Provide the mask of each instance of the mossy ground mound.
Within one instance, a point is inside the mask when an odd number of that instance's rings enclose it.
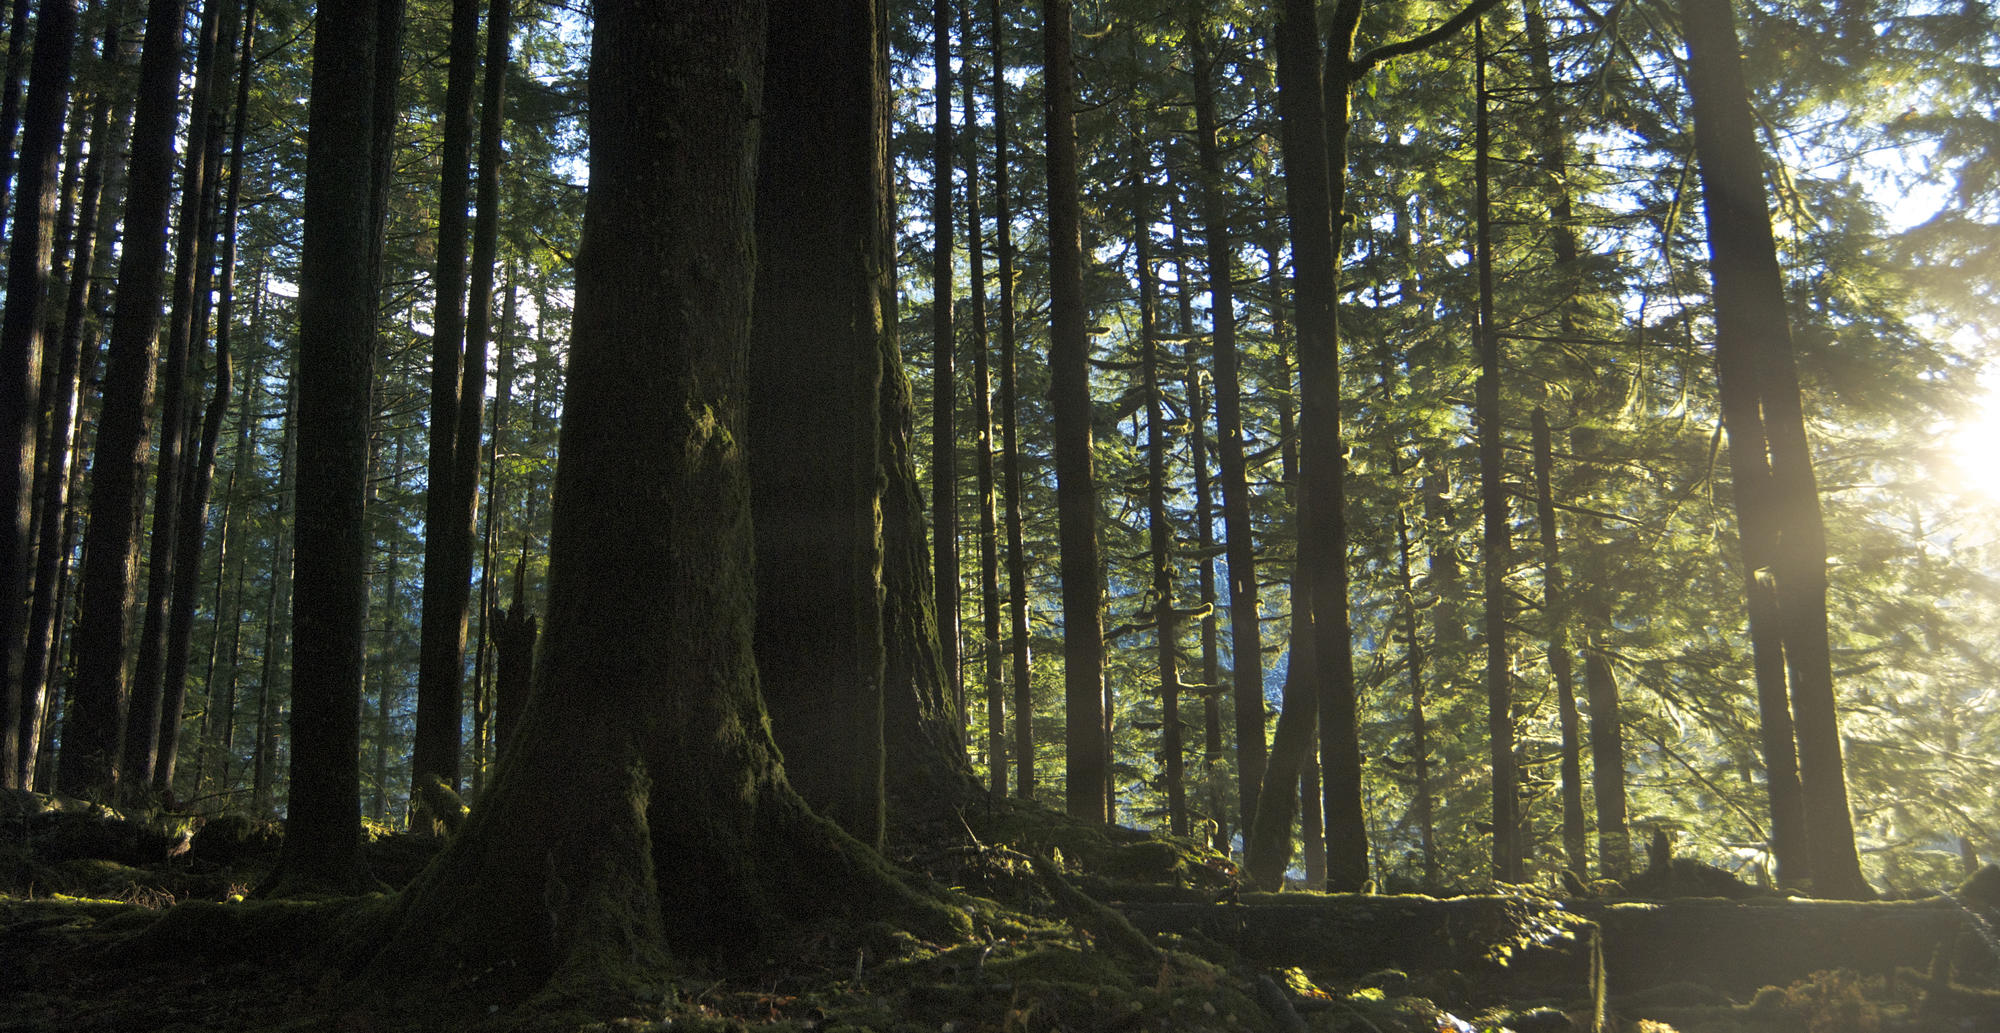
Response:
[[[1161,906],[1240,914],[1244,908],[1353,910],[1329,929],[1405,907],[1541,915],[1550,901],[1489,906],[1418,898],[1240,894],[1227,863],[1197,843],[1085,825],[1012,803],[970,808],[951,830],[933,829],[896,855],[940,883],[980,893],[953,898],[973,936],[939,943],[889,928],[861,930],[749,966],[687,966],[604,1017],[604,1008],[490,1012],[464,1007],[442,981],[433,1008],[388,1015],[353,1008],[354,944],[368,942],[391,918],[396,898],[386,894],[308,902],[229,899],[269,868],[280,829],[252,820],[127,819],[97,808],[32,802],[13,809],[0,852],[0,970],[11,977],[0,1002],[0,1031],[183,1031],[496,1029],[539,1032],[776,1030],[800,1033],[1023,1033],[1139,1031],[1314,1033],[1436,1033],[1440,1030],[1556,1031],[1589,1029],[1593,1003],[1507,966],[1482,968],[1421,951],[1365,973],[1331,955],[1290,960],[1266,957],[1204,925],[1178,931],[1151,924],[1137,944],[1110,924]],[[1985,971],[1960,960],[1950,993],[1930,992],[1923,973],[1818,972],[1755,993],[1686,981],[1613,996],[1603,1028],[1611,1033],[1926,1033],[2000,1027],[2000,1007],[1964,974]],[[429,862],[436,841],[371,828],[367,855],[377,879],[398,886]],[[1452,919],[1459,946],[1508,937]]]

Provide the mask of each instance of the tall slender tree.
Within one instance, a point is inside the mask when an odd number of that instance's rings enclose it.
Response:
[[[462,391],[471,365],[466,346],[466,294],[468,219],[480,49],[478,0],[453,0],[446,61],[447,78],[440,149],[440,177],[431,361],[429,442],[415,738],[412,751],[413,786],[435,780],[454,790],[459,787],[464,654],[472,562],[472,497],[459,497],[468,466],[477,477],[477,453],[460,457],[461,423],[480,402]],[[423,794],[419,793],[419,828],[437,827],[423,818]]]
[[[26,106],[20,154],[20,181],[8,250],[7,297],[0,323],[0,412],[0,466],[0,517],[7,525],[0,537],[0,723],[0,787],[17,788],[22,768],[20,727],[24,697],[28,608],[22,604],[30,594],[32,496],[46,304],[58,201],[63,130],[69,92],[76,23],[74,0],[45,0],[38,13],[36,46]]]
[[[1083,288],[1084,259],[1075,118],[1075,70],[1072,51],[1072,5],[1070,0],[1044,0],[1043,33],[1047,182],[1051,296],[1049,366],[1060,538],[1065,684],[1066,810],[1074,816],[1099,822],[1111,819],[1104,678],[1103,574],[1097,525],[1099,516],[1092,443],[1088,316]]]
[[[294,573],[291,741],[286,834],[278,865],[263,890],[276,895],[358,887],[360,879],[360,711],[365,669],[368,542],[365,519],[379,280],[382,146],[393,138],[376,126],[400,62],[402,0],[339,0],[322,4],[316,12],[313,75],[309,105],[297,382],[298,463]]]
[[[1233,243],[1230,230],[1230,200],[1224,191],[1215,80],[1219,64],[1212,42],[1198,30],[1192,33],[1197,155],[1202,169],[1201,194],[1208,276],[1217,429],[1216,446],[1223,505],[1230,620],[1230,662],[1238,783],[1238,811],[1247,837],[1254,817],[1266,759],[1264,682],[1257,556],[1251,528],[1251,498],[1244,453],[1241,376],[1236,330]]]
[[[933,0],[931,59],[935,78],[931,209],[932,241],[933,388],[932,407],[932,521],[935,607],[942,660],[954,699],[963,702],[964,694],[960,655],[960,566],[958,558],[957,422],[956,333],[954,317],[954,254],[953,177],[956,164],[952,107],[954,91],[951,58],[951,0]]]
[[[997,115],[994,122],[995,245],[997,262],[1000,381],[999,409],[1008,585],[1008,649],[1014,697],[1013,724],[1014,793],[1021,798],[1033,798],[1036,777],[1033,698],[1028,610],[1027,563],[1023,530],[1023,481],[1019,435],[1019,401],[1016,335],[1015,250],[1013,245],[1007,117]],[[1006,24],[1001,0],[992,0],[989,6],[993,50],[992,105],[997,113],[1007,109]]]
[[[125,673],[127,631],[135,584],[144,473],[149,460],[157,345],[177,124],[185,0],[152,0],[148,5],[133,126],[114,314],[107,353],[85,537],[75,644],[74,704],[64,718],[59,780],[70,792],[107,795],[118,785],[131,687]]]

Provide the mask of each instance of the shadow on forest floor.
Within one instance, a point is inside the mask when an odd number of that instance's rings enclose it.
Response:
[[[1598,1029],[1616,1033],[1949,1033],[2000,1030],[1993,947],[1949,901],[1853,904],[1785,900],[1563,901],[1530,891],[1453,897],[1248,893],[1228,861],[1191,842],[1070,822],[1059,814],[1011,803],[974,807],[934,827],[903,829],[896,861],[957,889],[977,931],[971,942],[936,944],[905,936],[888,958],[829,939],[756,967],[684,974],[613,1022],[548,1013],[491,1015],[475,1027],[534,1030],[770,1030],[922,1033],[1042,1033],[1046,1031],[1271,1031],[1275,1033],[1522,1033]],[[243,900],[275,861],[281,827],[235,816],[154,815],[131,820],[96,805],[21,793],[0,796],[0,1032],[461,1029],[465,1021],[421,1014],[359,1016],[332,1008],[352,928],[391,905],[390,894],[316,902]],[[438,849],[433,839],[371,827],[366,859],[386,891],[407,884]]]

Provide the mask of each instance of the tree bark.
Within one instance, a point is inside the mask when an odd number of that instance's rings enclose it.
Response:
[[[864,842],[881,844],[885,817],[883,566],[881,411],[882,341],[891,331],[882,300],[894,262],[885,240],[878,126],[884,102],[872,3],[820,4],[769,24],[761,164],[757,168],[757,282],[750,348],[749,469],[756,550],[758,673],[790,784],[818,811]]]
[[[1774,580],[1772,604],[1787,670],[1797,746],[1806,850],[1813,888],[1821,896],[1856,899],[1873,896],[1860,868],[1848,804],[1827,634],[1825,538],[1792,353],[1781,271],[1778,264],[1732,7],[1728,0],[1683,0],[1689,51],[1688,85],[1694,104],[1697,160],[1706,211],[1717,330],[1717,362],[1734,471],[1739,451],[1751,467],[1748,493],[1739,483],[1737,504],[1750,580]],[[1760,556],[1752,553],[1752,525],[1769,550]]]
[[[1258,809],[1258,795],[1266,764],[1266,710],[1256,549],[1251,530],[1251,499],[1243,447],[1241,372],[1236,337],[1233,246],[1228,213],[1230,201],[1223,189],[1214,78],[1217,61],[1210,41],[1196,35],[1197,51],[1193,65],[1197,152],[1202,171],[1202,207],[1207,258],[1217,427],[1216,447],[1222,493],[1230,619],[1230,664],[1237,767],[1239,819],[1247,838]]]
[[[1150,205],[1152,157],[1147,151],[1137,164],[1141,175],[1133,225],[1140,289],[1140,337],[1142,386],[1147,413],[1147,517],[1157,676],[1161,707],[1161,753],[1170,833],[1185,837],[1189,831],[1184,768],[1184,748],[1179,706],[1179,616],[1174,604],[1173,530],[1167,507],[1167,467],[1168,433],[1160,374],[1157,284],[1152,267],[1151,223],[1155,219]]]
[[[983,216],[980,191],[976,76],[972,72],[971,4],[960,6],[960,33],[964,71],[964,107],[968,138],[964,148],[969,266],[969,290],[973,377],[981,627],[981,646],[987,731],[986,747],[990,793],[996,798],[1005,797],[1007,785],[1006,687],[1005,680],[1006,656],[1002,651],[998,520],[996,506],[990,343],[988,333]]]
[[[1004,483],[1005,526],[1008,581],[1008,646],[1011,680],[1014,690],[1013,733],[1016,797],[1033,799],[1035,783],[1034,709],[1027,596],[1027,569],[1023,529],[1023,489],[1018,430],[1019,397],[1015,321],[1015,272],[1009,187],[1007,94],[1003,8],[999,0],[993,0],[988,9],[993,30],[993,106],[995,113],[995,242],[999,281],[998,314],[1000,365],[1001,472]]]
[[[460,783],[463,660],[470,592],[472,549],[469,498],[459,498],[465,464],[459,455],[461,410],[470,401],[462,389],[471,364],[466,352],[467,236],[479,58],[479,0],[453,0],[447,48],[447,76],[442,128],[431,374],[420,637],[415,730],[411,756],[413,788],[435,779],[456,791]],[[419,802],[413,802],[415,829],[436,829]],[[477,470],[476,447],[470,466]]]
[[[941,661],[954,699],[963,705],[964,693],[959,649],[960,637],[957,492],[956,347],[953,308],[953,202],[954,136],[951,112],[953,85],[950,56],[951,0],[933,0],[931,57],[935,76],[932,181],[930,214],[933,234],[932,273],[933,368],[932,373],[932,521],[935,610]]]
[[[107,354],[84,545],[75,646],[74,704],[65,717],[58,779],[68,792],[109,796],[119,783],[131,686],[124,675],[125,643],[135,584],[144,474],[149,456],[160,309],[173,169],[185,0],[153,0],[148,6],[133,127],[114,315]]]
[[[18,788],[23,766],[21,719],[27,704],[26,652],[28,608],[20,604],[30,596],[35,456],[48,289],[58,206],[61,157],[77,17],[73,0],[46,0],[38,11],[35,52],[25,110],[15,211],[8,248],[7,299],[0,321],[0,413],[0,465],[0,518],[8,523],[0,539],[0,649],[0,788]]]
[[[292,621],[293,653],[290,767],[286,832],[277,868],[262,889],[273,896],[360,887],[359,717],[364,676],[369,544],[365,518],[380,254],[383,135],[375,123],[398,62],[402,0],[328,0],[317,11],[308,127],[297,383],[298,464]]]
[[[1099,515],[1092,448],[1088,318],[1083,288],[1084,262],[1078,177],[1070,0],[1044,0],[1043,28],[1051,298],[1049,371],[1057,487],[1064,638],[1066,809],[1073,816],[1097,822],[1110,821],[1103,668],[1102,571],[1097,525]]]
[[[755,658],[750,485],[743,410],[751,323],[756,127],[765,36],[759,4],[659,5],[631,0],[598,0],[591,61],[591,164],[551,538],[549,618],[534,696],[481,804],[426,875],[406,892],[386,944],[358,981],[361,994],[434,995],[434,982],[406,960],[442,951],[468,976],[454,996],[472,1013],[531,998],[623,1013],[684,956],[767,957],[802,922],[920,913],[936,928],[949,920],[898,881],[875,853],[811,812],[790,787],[766,726]]]

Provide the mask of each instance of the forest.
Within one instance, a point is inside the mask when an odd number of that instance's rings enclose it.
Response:
[[[0,365],[0,1029],[190,1029],[1396,1030],[1791,1031],[1962,1030],[2000,1021],[2000,15],[1987,0],[932,0],[320,0],[8,0],[0,182],[5,272]]]

